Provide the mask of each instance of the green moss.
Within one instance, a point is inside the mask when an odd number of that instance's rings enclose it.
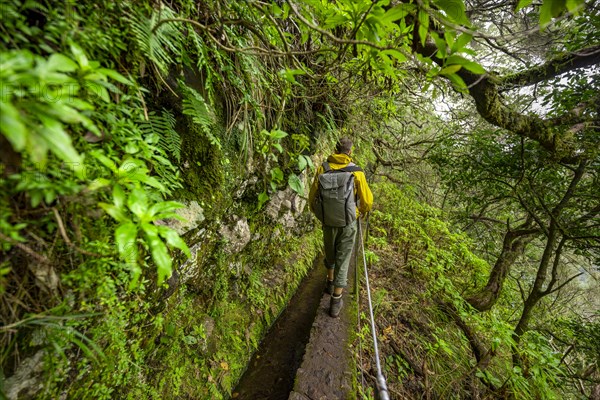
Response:
[[[176,198],[188,200],[205,201],[206,203],[213,204],[219,203],[223,198],[223,194],[221,190],[225,185],[222,164],[222,160],[223,156],[221,150],[216,146],[211,144],[202,131],[200,127],[193,123],[189,117],[186,117],[177,129],[182,138],[182,164],[181,168],[184,187],[175,194]]]
[[[212,366],[210,370],[212,378],[217,382],[222,393],[229,394],[245,370],[252,354],[257,348],[263,336],[284,308],[300,282],[311,266],[318,249],[314,235],[310,234],[300,238],[282,238],[271,244],[265,240],[252,243],[239,257],[242,262],[252,263],[251,269],[240,273],[244,276],[234,278],[237,289],[229,291],[227,296],[222,296],[211,313],[216,325],[215,352],[209,362]],[[273,227],[263,226],[264,234],[272,231]],[[282,250],[275,252],[270,246],[277,245]],[[211,380],[207,380],[209,387]],[[259,255],[264,254],[264,258]]]

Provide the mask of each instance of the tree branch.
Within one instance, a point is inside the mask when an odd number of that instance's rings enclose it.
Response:
[[[46,265],[50,265],[50,261],[45,257],[39,254],[26,245],[15,240],[1,233],[0,234],[0,239],[7,242],[20,249],[41,263]]]
[[[57,209],[53,207],[52,210],[56,219],[60,233],[67,245],[72,248],[76,250],[82,254],[95,257],[102,257],[102,255],[90,252],[86,250],[80,248],[71,242],[71,241],[67,235],[62,219]]]
[[[552,288],[553,288],[556,283],[558,279],[558,268],[560,264],[560,259],[562,254],[562,250],[567,240],[567,238],[563,236],[557,247],[555,251],[552,269],[551,274],[551,279],[546,288],[546,289],[541,292],[541,296],[547,295],[553,292]]]
[[[577,146],[569,133],[556,128],[555,121],[543,119],[535,115],[525,115],[513,110],[502,102],[500,91],[500,84],[504,81],[496,76],[476,74],[462,67],[456,74],[461,77],[467,86],[469,93],[475,102],[476,110],[485,120],[494,125],[503,128],[516,134],[536,141],[546,150],[554,154],[563,161],[570,164],[576,163],[580,157],[576,154]],[[436,45],[430,41],[419,52],[424,56],[429,57],[440,66],[444,66],[444,60],[432,56],[438,51]]]
[[[499,83],[503,90],[514,89],[512,88],[529,86],[555,77],[572,70],[596,65],[600,64],[600,44],[577,52],[562,54],[544,64],[507,76],[499,78]]]
[[[551,294],[561,289],[573,280],[582,275],[583,275],[583,272],[581,272],[569,278],[563,283],[554,289],[548,292],[547,294]]]

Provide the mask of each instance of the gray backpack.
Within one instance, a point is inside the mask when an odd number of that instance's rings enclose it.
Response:
[[[354,193],[354,176],[352,172],[362,170],[356,164],[350,163],[344,168],[334,170],[330,168],[328,163],[324,161],[323,166],[324,172],[318,176],[319,188],[314,201],[315,216],[326,226],[333,227],[344,227],[353,222],[356,218],[356,201]]]

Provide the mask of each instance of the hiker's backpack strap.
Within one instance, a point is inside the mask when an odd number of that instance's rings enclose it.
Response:
[[[357,165],[351,162],[345,167],[338,170],[336,171],[354,172],[358,171],[362,171],[362,169]]]
[[[345,166],[345,167],[338,169],[332,169],[327,161],[326,161],[322,164],[324,172],[324,173],[333,172],[350,172],[363,171],[360,167],[353,163],[352,162]]]

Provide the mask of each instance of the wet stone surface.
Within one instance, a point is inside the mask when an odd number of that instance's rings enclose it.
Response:
[[[350,330],[354,326],[356,317],[353,312],[355,299],[352,293],[355,279],[355,258],[353,256],[348,275],[348,285],[343,294],[344,305],[338,319],[329,317],[330,295],[322,295],[313,325],[310,338],[301,366],[297,371],[296,380],[293,391],[289,394],[289,400],[343,400],[351,397],[352,383],[352,373],[350,369],[351,353],[348,345]]]

